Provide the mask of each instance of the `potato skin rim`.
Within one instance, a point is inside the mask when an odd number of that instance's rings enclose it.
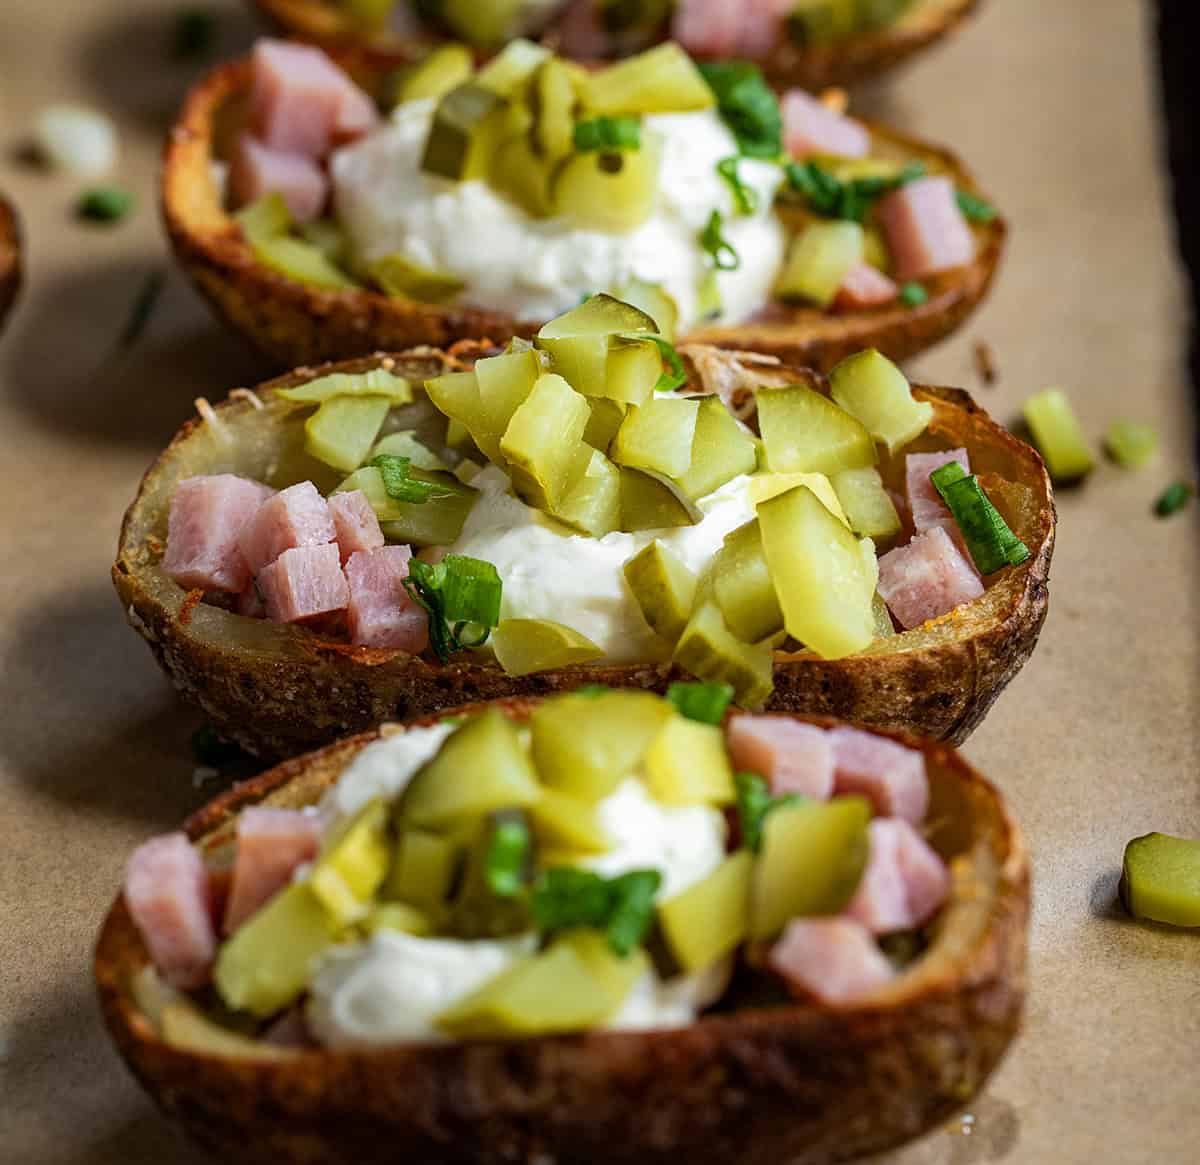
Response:
[[[944,1121],[982,1087],[1019,1028],[1024,999],[1030,872],[1022,836],[996,789],[951,748],[902,733],[881,733],[924,752],[934,780],[962,792],[971,811],[965,874],[956,861],[955,896],[933,947],[937,964],[868,1005],[833,1007],[805,1004],[712,1015],[677,1031],[595,1033],[528,1040],[409,1046],[356,1052],[308,1051],[280,1060],[230,1060],[178,1050],[163,1043],[135,1002],[129,983],[149,958],[120,897],[109,912],[95,950],[95,973],[103,1016],[124,1060],[165,1113],[223,1160],[242,1162],[378,1162],[408,1159],[438,1164],[555,1160],[589,1163],[611,1162],[613,1141],[626,1146],[619,1158],[634,1165],[663,1165],[688,1151],[713,1164],[818,1165],[892,1147]],[[330,783],[356,752],[381,736],[377,729],[284,764],[217,797],[184,824],[193,840],[226,834],[238,812],[312,775],[318,789]],[[535,700],[501,701],[508,713],[522,718]],[[827,717],[802,717],[827,728],[837,722]]]
[[[16,209],[8,199],[0,193],[0,327],[2,327],[19,291],[22,280],[21,231]]]
[[[167,140],[162,167],[161,200],[165,226],[177,259],[219,317],[281,368],[427,345],[446,348],[464,339],[506,340],[513,335],[532,336],[544,321],[517,319],[498,311],[400,301],[367,289],[332,290],[313,287],[285,278],[258,263],[234,220],[219,205],[208,170],[214,149],[214,112],[249,89],[251,64],[246,58],[218,67],[192,89]],[[1008,228],[1002,216],[978,229],[979,251],[971,265],[932,279],[928,301],[911,309],[901,304],[837,315],[771,302],[769,319],[735,327],[701,328],[681,341],[767,353],[790,363],[828,372],[842,357],[872,345],[897,362],[919,353],[954,332],[986,297],[1001,260]],[[957,157],[950,151],[868,122],[874,136],[896,148],[937,161],[969,192],[983,194]],[[337,60],[361,83],[373,90],[381,78],[379,53],[363,48],[338,51]]]

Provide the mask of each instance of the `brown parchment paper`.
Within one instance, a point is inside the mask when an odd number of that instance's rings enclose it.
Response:
[[[1152,422],[1164,438],[1160,460],[1138,475],[1103,465],[1082,490],[1062,493],[1050,617],[1038,652],[966,750],[1009,794],[1035,851],[1036,883],[1028,1028],[988,1090],[962,1121],[887,1159],[895,1165],[1190,1162],[1200,1157],[1200,936],[1132,924],[1112,904],[1124,841],[1152,829],[1200,836],[1200,638],[1196,602],[1198,508],[1168,523],[1153,520],[1149,505],[1168,480],[1189,474],[1192,431],[1183,367],[1185,309],[1167,215],[1147,4],[1124,0],[992,0],[962,35],[862,97],[862,108],[962,151],[1013,221],[1013,243],[991,302],[960,336],[913,365],[924,379],[970,388],[1000,418],[1014,417],[1024,396],[1053,382],[1068,389],[1091,436],[1124,415]],[[0,7],[0,181],[25,216],[28,286],[0,346],[0,1161],[143,1165],[200,1160],[150,1108],[106,1041],[93,1000],[88,961],[97,928],[133,844],[176,823],[217,789],[196,786],[188,742],[196,720],[182,709],[123,619],[107,578],[120,516],[151,456],[188,414],[194,397],[253,382],[264,369],[218,326],[174,270],[144,337],[130,353],[114,354],[113,343],[148,272],[170,268],[156,214],[154,180],[161,134],[194,69],[167,58],[173,5],[155,0],[4,0]],[[137,215],[113,229],[82,226],[71,218],[80,183],[31,169],[19,149],[38,108],[71,99],[107,110],[120,126],[120,180],[139,194]],[[253,25],[232,0],[214,1],[227,54],[248,44]],[[972,352],[977,339],[991,345],[1001,378],[984,388]]]

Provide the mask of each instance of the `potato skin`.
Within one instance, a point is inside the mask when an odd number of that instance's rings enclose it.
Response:
[[[507,340],[512,335],[532,336],[544,321],[516,319],[502,312],[422,304],[394,299],[366,289],[324,290],[284,278],[259,264],[237,225],[220,204],[208,169],[228,130],[219,111],[236,106],[249,88],[250,62],[242,59],[215,70],[190,93],[166,146],[162,177],[162,204],[166,230],[179,261],[220,318],[282,368],[363,355],[378,350],[397,351],[423,344],[445,348],[463,339]],[[977,230],[978,253],[972,265],[931,279],[928,302],[912,309],[902,305],[831,315],[814,309],[770,302],[759,318],[737,327],[701,328],[684,340],[772,354],[789,363],[827,371],[844,356],[872,345],[894,360],[904,360],[950,335],[985,298],[997,269],[1008,228],[999,216]],[[879,142],[947,169],[963,189],[981,193],[954,154],[883,127],[871,126]],[[369,90],[376,91],[384,74],[377,52],[360,50],[339,52],[337,60]]]
[[[149,959],[122,901],[115,902],[98,941],[94,965],[104,1019],[126,1062],[163,1111],[221,1160],[256,1165],[414,1161],[436,1165],[554,1162],[606,1165],[615,1158],[630,1165],[669,1165],[691,1154],[710,1165],[820,1165],[890,1148],[944,1121],[982,1087],[1019,1028],[1024,996],[1030,866],[1019,832],[994,788],[946,746],[890,733],[926,754],[936,804],[954,805],[954,890],[939,930],[922,964],[869,1006],[825,1007],[808,1003],[714,1014],[678,1031],[585,1034],[514,1042],[453,1043],[349,1053],[309,1051],[281,1061],[231,1060],[186,1053],[162,1042],[132,996],[129,983]],[[372,733],[287,763],[219,798],[185,824],[192,839],[226,837],[239,810],[268,796],[276,804],[308,804],[333,780],[352,754],[379,735]],[[511,715],[528,715],[528,701],[509,701]]]
[[[0,326],[2,326],[17,295],[22,281],[21,243],[19,222],[14,206],[0,194]]]
[[[837,44],[805,48],[783,39],[768,56],[758,61],[771,83],[781,89],[796,86],[812,90],[833,86],[848,86],[885,72],[950,34],[977,9],[982,0],[919,0],[903,27],[862,34]],[[342,11],[325,0],[253,0],[257,9],[283,33],[332,48],[362,47],[362,34],[344,19]],[[421,47],[386,36],[371,43],[374,50],[403,61]],[[546,39],[548,44],[554,40],[552,32]]]
[[[664,665],[587,665],[521,677],[506,676],[495,664],[456,661],[442,666],[401,652],[364,649],[323,641],[303,628],[273,626],[279,649],[250,654],[204,633],[203,621],[235,618],[203,605],[187,614],[183,591],[162,578],[150,532],[165,529],[164,500],[173,490],[173,459],[202,428],[196,419],[185,425],[146,475],[124,521],[112,577],[127,616],[182,694],[206,713],[218,731],[265,759],[291,756],[386,721],[423,715],[461,704],[510,696],[540,696],[590,683],[663,690],[683,673]],[[1031,512],[1016,529],[1032,551],[1027,563],[998,574],[982,600],[852,658],[825,661],[807,653],[778,654],[771,710],[820,714],[960,743],[975,728],[1033,650],[1046,614],[1055,518],[1050,482],[1036,452],[996,424],[960,390],[915,386],[916,395],[935,404],[933,431],[942,440],[966,446],[971,454],[1030,492]],[[395,370],[416,380],[467,366],[488,348],[464,343],[453,356],[427,350],[389,358],[376,357],[298,371],[262,387],[263,394],[335,369],[358,372],[391,358]],[[716,387],[711,374],[697,371],[714,354],[723,370],[740,369],[756,381],[824,383],[816,375],[779,366],[736,363],[729,354],[685,349],[694,383]],[[230,400],[218,407],[218,415],[231,421],[251,415],[246,400]]]

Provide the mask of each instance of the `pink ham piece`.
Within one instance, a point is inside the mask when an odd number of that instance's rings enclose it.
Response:
[[[260,483],[230,474],[190,477],[178,485],[172,498],[168,522],[167,548],[161,564],[165,574],[184,588],[238,593],[251,583],[251,570],[239,548],[239,537],[246,525],[274,491]]]
[[[282,153],[299,154],[314,160],[323,158],[337,141],[349,139],[367,132],[375,123],[378,116],[369,97],[323,52],[313,47],[271,39],[261,39],[254,46],[250,122],[253,132],[267,146]]]
[[[975,241],[970,228],[957,203],[954,183],[948,176],[930,176],[906,183],[880,200],[877,206],[877,218],[885,237],[893,263],[895,277],[900,283],[921,279],[968,264],[975,257]]]
[[[267,619],[283,623],[298,622],[345,609],[349,600],[349,592],[336,544],[316,545],[286,549],[276,561],[262,570],[256,581],[264,601]]]
[[[321,833],[319,820],[314,816],[296,810],[253,805],[238,817],[236,850],[229,895],[224,916],[224,933],[231,934],[287,884],[298,866],[313,859],[318,851]]]
[[[929,453],[908,454],[906,458],[906,484],[908,505],[915,531],[920,532],[939,525],[952,534],[958,533],[957,524],[931,480],[932,473],[946,464],[957,462],[967,474],[971,473],[967,451],[963,448]]]
[[[229,177],[230,189],[237,206],[247,205],[270,193],[277,193],[282,197],[294,219],[302,224],[319,218],[328,196],[330,182],[317,163],[303,155],[278,151],[264,145],[248,133],[242,133],[238,139],[232,159]]]
[[[894,978],[895,972],[867,929],[854,919],[840,918],[794,919],[771,949],[767,959],[770,967],[785,980],[795,996],[808,996],[829,1004],[844,1004],[853,1002],[887,985]]]
[[[600,60],[609,55],[612,47],[609,36],[600,22],[597,0],[572,0],[557,22],[555,27],[560,55],[580,61]]]
[[[735,768],[756,773],[766,778],[773,794],[797,793],[810,798],[824,800],[829,799],[834,787],[834,756],[828,733],[816,726],[769,716],[737,715],[730,718],[726,739]]]
[[[212,916],[213,904],[208,870],[201,856],[182,831],[151,839],[136,849],[128,862],[124,891],[124,902],[148,949],[156,969],[171,986],[186,990],[203,987],[209,980],[217,949],[217,938]]]
[[[355,553],[381,547],[386,543],[375,512],[365,494],[358,489],[333,495],[328,502],[343,565]]]
[[[286,550],[299,547],[315,546],[333,542],[337,534],[328,504],[310,480],[285,488],[262,504],[249,522],[244,525],[239,540],[242,555],[255,576],[272,563]]]
[[[799,161],[813,155],[826,155],[843,158],[865,158],[870,152],[870,134],[862,124],[832,110],[803,90],[793,89],[787,92],[781,104],[785,150]]]
[[[742,52],[742,36],[746,5],[731,3],[726,0],[678,0],[672,22],[671,36],[691,54],[708,57],[730,57]]]
[[[914,628],[982,595],[985,590],[975,569],[942,527],[932,527],[918,534],[907,545],[888,552],[879,559],[879,577],[877,589],[894,616],[906,630]]]
[[[950,887],[949,872],[939,856],[909,822],[899,819],[876,819],[869,824],[870,856],[862,880],[845,913],[877,935],[916,929],[926,923],[947,899]]]
[[[929,801],[929,787],[923,754],[887,738],[843,725],[830,731],[835,773],[834,788],[838,795],[861,794],[870,800],[879,814],[885,817],[898,817],[917,825],[925,818]]]
[[[380,648],[392,648],[418,655],[428,644],[428,620],[425,611],[412,600],[403,586],[403,580],[408,574],[411,551],[408,547],[388,546],[353,554],[347,563],[345,571],[349,586],[348,623],[352,642],[357,645]]]
[[[897,285],[885,274],[869,264],[861,263],[853,267],[846,275],[833,303],[835,310],[845,311],[862,310],[886,305],[895,301],[898,292]]]

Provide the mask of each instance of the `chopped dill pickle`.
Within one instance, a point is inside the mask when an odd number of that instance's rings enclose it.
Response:
[[[320,403],[336,397],[385,397],[393,406],[411,403],[413,399],[412,389],[409,381],[382,368],[376,368],[364,373],[336,373],[325,375],[290,388],[276,389],[274,394],[289,401],[303,403]]]
[[[684,973],[703,971],[736,950],[747,938],[754,857],[748,850],[742,849],[727,858],[709,875],[658,906],[658,922],[674,960]]]
[[[613,293],[618,299],[639,309],[653,319],[657,333],[670,342],[674,342],[678,320],[678,307],[673,297],[659,284],[646,281],[633,277]]]
[[[501,621],[491,634],[490,643],[501,666],[508,675],[520,676],[590,662],[603,656],[603,650],[582,634],[557,622],[534,619],[510,619]]]
[[[476,445],[491,461],[503,465],[504,458],[500,450],[500,434],[493,431],[486,424],[478,378],[473,371],[448,373],[425,382],[425,390],[433,405],[453,422],[463,425]],[[447,443],[453,447],[460,443],[452,439],[448,428]]]
[[[318,247],[297,238],[281,236],[251,240],[250,244],[258,261],[269,269],[296,281],[331,290],[351,289],[358,287],[357,283],[332,263]]]
[[[896,633],[888,607],[877,591],[872,597],[872,610],[874,619],[876,640],[894,637]]]
[[[271,192],[254,201],[237,212],[234,216],[246,240],[251,243],[286,235],[295,224],[286,202],[278,192]]]
[[[413,467],[434,471],[447,471],[448,467],[442,459],[419,440],[414,430],[405,430],[392,433],[380,439],[371,450],[368,461],[377,456],[395,456],[407,458]]]
[[[749,484],[749,498],[755,506],[800,485],[807,486],[830,512],[849,528],[850,524],[830,477],[822,473],[766,473],[758,473]]]
[[[653,340],[627,336],[609,338],[605,375],[605,397],[621,402],[636,405],[648,403],[663,372],[663,360],[661,350]]]
[[[439,486],[439,494],[422,503],[393,500],[386,517],[380,516],[382,531],[389,541],[423,547],[449,545],[458,538],[479,494],[478,490],[461,482],[453,474],[424,470],[411,465],[407,474],[415,480]],[[374,509],[376,499],[368,493]]]
[[[528,905],[521,891],[532,878],[534,865],[528,820],[522,809],[495,811],[487,815],[470,833],[465,866],[450,909],[449,927],[459,937],[469,939],[496,938],[523,933],[530,925]],[[506,859],[498,870],[492,863],[497,853]]]
[[[502,133],[507,101],[477,78],[456,87],[443,96],[438,103],[421,162],[422,171],[457,181],[466,181],[486,177],[491,159]]]
[[[838,914],[849,903],[859,885],[869,854],[868,826],[872,816],[871,803],[861,796],[837,797],[828,802],[807,801],[778,806],[764,820],[762,846],[754,872],[751,895],[750,938],[757,940],[769,939],[780,933],[792,918]]]
[[[295,1054],[291,1049],[275,1046],[241,1033],[213,1020],[185,997],[177,997],[163,1007],[159,1016],[159,1026],[164,1042],[177,1050],[233,1060],[244,1059],[280,1059]]]
[[[509,464],[514,489],[527,503],[545,510],[553,510],[565,499],[587,470],[593,449],[582,440],[590,415],[586,399],[572,389],[565,379],[555,374],[542,374],[526,399],[516,410],[500,442],[500,451]]]
[[[651,398],[642,405],[630,408],[612,444],[611,456],[617,464],[674,478],[682,476],[690,467],[699,406],[697,399],[679,398]]]
[[[831,477],[832,484],[850,527],[857,534],[877,540],[893,538],[901,532],[901,522],[892,499],[884,487],[878,470],[874,466],[840,471]]]
[[[1130,841],[1125,851],[1120,889],[1122,903],[1133,916],[1180,927],[1200,927],[1200,840],[1179,838],[1159,833],[1152,833]]]
[[[450,302],[465,286],[462,280],[453,275],[421,266],[399,253],[392,253],[372,262],[368,268],[368,274],[384,293],[392,297],[434,304],[444,304]]]
[[[908,381],[898,367],[876,350],[870,349],[844,358],[830,373],[831,396],[836,404],[861,422],[876,440],[882,442],[893,455],[927,429],[933,414],[932,403],[915,401]]]
[[[382,930],[409,934],[420,937],[430,936],[434,933],[434,925],[430,918],[415,908],[403,903],[379,903],[372,908],[360,924],[367,935],[373,935]]]
[[[784,621],[763,548],[759,522],[755,520],[740,526],[725,537],[723,545],[714,560],[712,573],[713,595],[729,630],[740,640],[750,643],[759,642],[783,629]]]
[[[452,90],[470,80],[474,71],[474,56],[465,45],[450,43],[435,49],[421,61],[399,73],[393,96],[396,104],[423,99],[439,100]],[[394,6],[389,0],[388,9]]]
[[[1140,468],[1152,459],[1157,451],[1158,439],[1155,430],[1147,424],[1119,419],[1110,425],[1105,438],[1105,446],[1111,458],[1123,468],[1130,469]]]
[[[627,776],[638,769],[649,746],[673,711],[661,698],[646,692],[613,690],[596,695],[574,694],[552,698],[536,708],[530,720],[532,756],[545,786],[586,802],[595,803],[610,795]]]
[[[311,961],[335,941],[339,929],[306,882],[290,883],[247,921],[219,949],[213,979],[222,1002],[230,1008],[264,1018],[283,1009],[307,989]]]
[[[388,830],[389,806],[383,798],[376,798],[367,804],[326,841],[308,879],[313,894],[339,926],[344,926],[362,917],[388,873],[391,857]]]
[[[553,789],[544,789],[540,798],[529,810],[534,833],[540,843],[556,851],[587,854],[604,853],[612,847],[612,841],[600,824],[594,805],[586,801]]]
[[[788,633],[824,658],[841,658],[867,648],[875,638],[874,621],[871,605],[878,570],[870,571],[861,543],[818,499],[807,487],[800,486],[757,506],[764,552]]]
[[[621,530],[630,532],[671,528],[695,524],[695,512],[669,487],[655,478],[635,469],[623,467],[620,471]]]
[[[1024,414],[1036,446],[1045,460],[1052,478],[1058,482],[1077,480],[1092,472],[1094,462],[1081,428],[1065,393],[1057,389],[1047,389],[1029,398],[1024,404]]]
[[[649,971],[649,963],[644,951],[636,950],[622,957],[614,952],[607,936],[597,929],[581,928],[563,933],[556,941],[567,945],[582,959],[608,996],[610,1012],[618,1009],[633,988],[634,983]]]
[[[890,274],[892,270],[892,264],[891,257],[879,227],[869,225],[864,228],[863,253],[863,261],[885,274]]]
[[[717,396],[700,398],[692,449],[691,464],[683,474],[675,476],[675,484],[684,496],[694,501],[704,497],[735,477],[755,472],[757,460],[754,438],[741,426]]]
[[[686,625],[694,602],[697,586],[696,576],[662,543],[654,541],[628,560],[623,569],[624,577],[648,625],[662,638],[673,644],[678,640]]]
[[[441,919],[453,886],[458,879],[463,858],[461,839],[416,829],[407,829],[401,834],[394,862],[382,889],[383,899],[406,904],[433,919]]]
[[[605,397],[589,396],[588,401],[591,416],[584,433],[584,440],[595,449],[606,454],[625,417],[626,408],[623,402],[613,400]]]
[[[542,327],[538,334],[538,341],[586,336],[609,336],[641,332],[653,333],[657,326],[652,318],[637,307],[601,292],[590,297],[578,306],[550,321]]]
[[[826,474],[874,465],[877,461],[875,446],[870,434],[863,424],[818,392],[803,385],[795,385],[785,388],[762,390],[757,395],[759,423],[770,469],[775,472],[814,472]]]
[[[538,781],[516,727],[499,710],[490,709],[466,721],[446,741],[437,755],[419,772],[403,794],[398,808],[403,824],[429,828],[443,827],[460,819],[504,809],[529,807],[541,796]]]
[[[584,229],[628,233],[643,224],[653,213],[657,200],[662,152],[661,140],[655,134],[644,132],[641,150],[616,152],[602,151],[572,155],[562,165],[551,183],[551,210],[554,215],[567,218]]]
[[[539,333],[537,344],[550,358],[552,371],[563,377],[578,392],[589,398],[607,399],[608,373],[608,360],[611,338],[608,334],[584,334],[576,336],[542,338]]]
[[[598,539],[620,528],[620,470],[598,450],[593,450],[585,474],[552,513],[555,518],[571,527]]]
[[[578,102],[574,70],[563,60],[552,57],[540,66],[534,76],[532,86],[535,119],[532,134],[535,149],[539,156],[550,161],[556,161],[565,157],[572,151],[575,108]]]
[[[498,444],[518,407],[528,398],[544,369],[537,353],[531,349],[478,360],[474,366],[474,373],[478,384],[480,422],[475,422]]]
[[[507,99],[513,99],[519,95],[537,70],[551,55],[547,49],[526,39],[519,38],[512,40],[479,71],[475,78],[475,82]],[[472,14],[471,21],[473,27],[480,4],[472,3],[470,9]]]
[[[686,52],[675,42],[666,43],[590,74],[581,90],[582,105],[591,113],[608,116],[701,111],[710,108],[716,103],[713,92]]]
[[[324,401],[305,424],[305,448],[308,453],[325,464],[346,472],[353,471],[363,464],[391,407],[391,402],[383,396],[336,396]]]
[[[537,154],[527,132],[509,135],[500,143],[492,160],[488,178],[489,184],[534,218],[545,218],[552,214],[551,187],[551,163]]]
[[[858,222],[840,221],[811,222],[790,246],[787,258],[775,286],[775,295],[784,300],[803,299],[825,308],[831,304],[850,269],[864,260],[864,238],[862,226]]]
[[[345,233],[337,222],[331,219],[320,219],[301,225],[300,230],[303,240],[316,247],[334,266],[343,267],[347,259],[348,245]]]
[[[655,798],[667,805],[706,804],[716,806],[732,805],[735,797],[732,769],[721,728],[676,715],[669,719],[650,746],[644,760],[646,781]]]
[[[737,639],[727,627],[716,602],[701,602],[691,616],[673,654],[673,660],[698,679],[726,683],[733,687],[736,701],[743,707],[753,709],[763,705],[773,689],[773,649],[767,644],[750,644]]]

